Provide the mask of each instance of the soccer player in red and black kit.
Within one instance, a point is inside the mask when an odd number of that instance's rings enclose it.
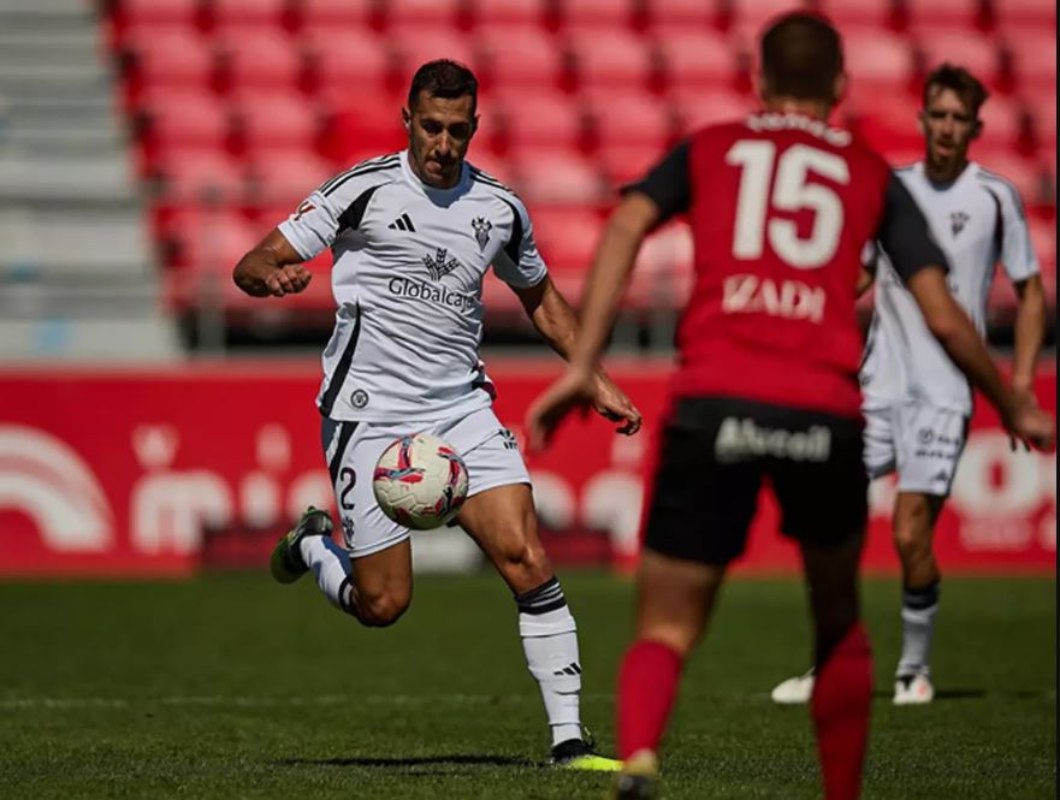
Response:
[[[586,288],[581,328],[567,371],[531,408],[527,422],[532,446],[542,447],[563,416],[591,399],[593,376],[641,241],[650,231],[678,214],[687,214],[695,243],[695,284],[677,334],[678,363],[645,525],[645,550],[638,578],[636,639],[622,661],[618,684],[618,746],[626,766],[615,787],[615,797],[653,797],[659,745],[675,695],[683,662],[705,628],[727,565],[742,554],[762,481],[769,482],[781,508],[781,531],[800,543],[815,633],[816,686],[811,704],[826,799],[839,800],[859,796],[867,740],[872,683],[872,654],[859,614],[858,565],[867,518],[867,476],[863,465],[858,367],[861,342],[854,309],[864,244],[879,239],[945,351],[997,409],[1010,432],[1042,447],[1052,445],[1052,418],[1020,400],[1002,380],[970,321],[946,288],[947,259],[930,237],[926,221],[903,185],[881,158],[826,122],[845,85],[840,37],[824,18],[798,12],[778,19],[762,36],[759,84],[765,110],[740,121],[700,129],[670,152],[643,180],[627,188],[600,242]]]

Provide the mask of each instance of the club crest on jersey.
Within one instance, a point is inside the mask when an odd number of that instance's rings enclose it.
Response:
[[[970,216],[966,213],[962,211],[958,211],[950,213],[951,226],[951,230],[954,237],[956,237],[970,220]]]
[[[477,217],[472,220],[471,225],[474,231],[476,239],[480,248],[483,252],[489,241],[492,224],[489,220],[483,217]]]
[[[450,273],[460,265],[459,261],[448,256],[448,252],[446,248],[437,248],[434,257],[430,255],[425,255],[422,260],[428,271],[432,279],[439,280],[446,275]]]

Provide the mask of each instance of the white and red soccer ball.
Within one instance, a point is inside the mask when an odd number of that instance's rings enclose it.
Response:
[[[406,527],[418,530],[427,530],[445,525],[453,518],[467,497],[468,487],[468,473],[465,465],[452,446],[440,438],[425,433],[417,433],[401,437],[390,445],[379,458],[373,476],[374,494],[383,512],[391,519]]]

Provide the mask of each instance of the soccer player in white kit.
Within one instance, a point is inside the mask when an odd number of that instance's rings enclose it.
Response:
[[[940,596],[940,573],[933,552],[934,527],[951,485],[966,438],[973,401],[968,381],[932,337],[912,297],[899,280],[884,251],[875,254],[876,304],[861,368],[866,466],[872,478],[897,471],[898,483],[892,521],[893,536],[902,567],[902,650],[896,673],[893,701],[896,705],[924,704],[934,700],[930,655]],[[1045,296],[1019,193],[1009,181],[968,159],[969,146],[983,128],[978,113],[988,94],[980,82],[965,69],[945,64],[926,78],[920,122],[926,145],[925,160],[895,171],[924,212],[932,232],[952,266],[947,278],[952,293],[982,334],[985,330],[986,304],[996,264],[999,260],[1018,293],[1012,384],[1025,403],[1037,405],[1033,390],[1036,363],[1045,332]],[[771,695],[777,703],[807,703],[813,686],[813,672],[778,684]],[[863,289],[871,284],[871,272],[866,272]]]
[[[377,458],[394,439],[416,430],[438,435],[454,446],[468,466],[469,495],[456,518],[496,567],[515,596],[520,634],[530,673],[539,683],[552,735],[551,762],[568,768],[614,770],[619,762],[596,755],[580,721],[581,671],[575,621],[540,541],[528,474],[514,436],[501,425],[491,408],[494,390],[477,353],[483,330],[482,282],[489,267],[514,290],[542,338],[566,357],[578,327],[572,311],[552,283],[534,242],[526,207],[510,189],[463,160],[477,125],[477,82],[469,69],[444,59],[424,64],[413,78],[403,118],[410,142],[406,151],[365,161],[325,182],[235,267],[234,282],[252,296],[279,296],[304,290],[311,277],[301,264],[330,246],[333,252],[332,288],[338,307],[334,332],[323,354],[324,378],[316,401],[322,417],[322,442],[334,488],[346,548],[334,545],[329,514],[310,508],[296,527],[278,542],[270,567],[276,580],[289,583],[311,570],[330,603],[368,626],[391,626],[410,605],[412,583],[410,531],[385,516],[373,496],[372,477]],[[628,398],[600,373],[595,408],[631,435],[640,427],[642,417]]]

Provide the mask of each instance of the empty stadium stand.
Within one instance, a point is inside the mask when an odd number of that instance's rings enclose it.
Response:
[[[480,77],[482,123],[470,159],[516,186],[538,223],[541,250],[566,282],[577,287],[605,210],[615,200],[615,187],[636,177],[686,130],[748,112],[756,106],[750,83],[756,33],[772,16],[797,6],[827,12],[845,33],[852,90],[836,116],[897,163],[918,158],[921,144],[916,122],[919,84],[927,70],[946,60],[966,65],[983,78],[994,95],[983,110],[985,130],[972,155],[1008,176],[1025,196],[1052,295],[1055,282],[1055,57],[1055,4],[1031,0],[580,0],[111,0],[100,6],[111,62],[139,177],[163,274],[176,309],[195,309],[196,280],[218,281],[239,244],[262,236],[324,175],[369,156],[403,147],[399,113],[412,72],[424,60],[445,55],[469,63]],[[672,306],[683,296],[692,257],[672,232],[647,251],[634,302]],[[1012,292],[997,288],[991,302],[998,320],[1013,308]],[[197,232],[210,216],[232,230],[205,241]],[[332,301],[324,291],[298,303],[325,312]],[[230,308],[245,309],[248,304],[225,289],[219,295]],[[503,308],[516,309],[515,300],[489,290]]]

